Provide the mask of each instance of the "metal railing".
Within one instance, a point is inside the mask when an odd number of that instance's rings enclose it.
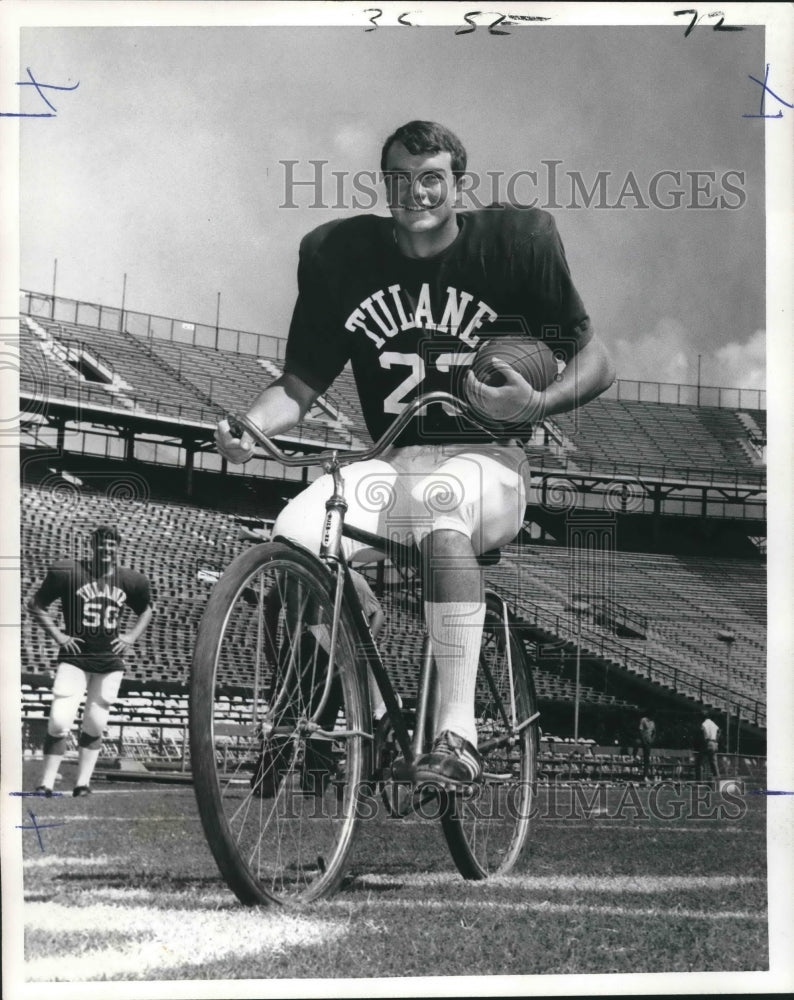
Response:
[[[741,470],[734,468],[711,469],[698,467],[632,462],[628,460],[608,460],[600,458],[582,458],[578,454],[570,457],[554,455],[549,456],[548,465],[545,456],[532,454],[529,460],[531,470],[546,473],[548,477],[581,476],[609,477],[626,480],[629,487],[632,480],[648,483],[667,484],[674,482],[697,488],[703,486],[725,486],[733,488],[766,489],[766,470]]]
[[[766,410],[766,391],[761,389],[748,389],[619,379],[599,398],[623,401],[666,403],[678,405],[704,406],[733,409]]]
[[[675,693],[682,694],[713,705],[721,705],[726,702],[727,693],[724,687],[644,653],[628,648],[615,639],[582,626],[580,634],[579,624],[575,617],[552,612],[535,604],[511,589],[504,581],[500,581],[499,589],[505,596],[509,594],[519,612],[525,615],[529,623],[550,634],[581,647],[582,655],[595,655],[602,659],[612,660],[655,683],[665,684]],[[732,704],[740,708],[746,720],[760,726],[766,726],[766,704],[734,690],[730,696]]]
[[[278,361],[284,358],[286,339],[280,337],[190,321],[22,290],[20,309],[21,313],[120,332],[125,331],[146,339],[159,339],[181,344],[212,348],[236,353],[253,354]],[[736,409],[766,409],[766,390],[719,387],[618,379],[600,398],[630,401],[641,401]]]
[[[208,437],[222,413],[221,409],[183,403],[170,403],[158,398],[144,398],[125,391],[117,396],[106,389],[96,388],[88,384],[48,379],[45,394],[37,386],[26,389],[23,378],[20,390],[22,422],[25,423],[25,413],[32,415],[45,412],[49,403],[61,401],[79,411],[81,407],[98,409],[108,413],[124,413],[136,418],[152,417],[184,426],[198,426],[207,431]],[[334,448],[344,451],[350,449],[353,438],[349,431],[315,423],[297,428],[287,437],[279,437],[282,442],[294,442],[303,446]]]
[[[604,618],[606,626],[615,629],[621,625],[628,630],[639,632],[644,635],[649,631],[649,620],[647,616],[627,608],[615,600],[607,598],[602,598],[592,603],[592,612],[600,618]]]
[[[20,308],[22,314],[118,332],[126,332],[147,340],[159,339],[188,346],[198,346],[238,353],[258,355],[276,360],[283,359],[286,342],[283,338],[142,312],[22,290]]]

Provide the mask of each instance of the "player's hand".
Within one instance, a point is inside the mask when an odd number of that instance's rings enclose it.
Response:
[[[471,369],[467,372],[463,387],[466,399],[475,411],[487,420],[509,424],[531,424],[541,419],[544,407],[544,393],[535,390],[524,377],[499,358],[493,358],[490,364],[490,371],[504,377],[504,383],[497,386],[489,385],[479,380]]]
[[[63,635],[57,639],[60,650],[73,655],[79,654],[84,640],[79,638],[67,635]]]
[[[229,421],[223,417],[218,423],[214,435],[216,446],[220,454],[233,464],[242,464],[250,459],[254,451],[254,441],[245,430],[239,438],[230,430]]]
[[[111,641],[111,649],[118,655],[123,655],[131,649],[135,641],[129,634],[125,633],[114,637]]]

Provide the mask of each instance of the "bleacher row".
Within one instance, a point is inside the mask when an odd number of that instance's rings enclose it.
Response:
[[[615,747],[600,747],[591,740],[578,742],[552,743],[542,739],[538,763],[538,780],[542,783],[615,783],[638,782],[642,779],[642,760],[640,754],[626,753]],[[651,781],[679,782],[691,780],[695,775],[695,756],[693,750],[675,750],[660,748],[651,752],[649,769]],[[763,771],[764,759],[735,755],[719,755],[720,773],[743,778],[756,779]],[[579,803],[587,811],[586,799]],[[597,808],[596,800],[592,799],[592,807]]]
[[[406,611],[403,596],[395,596],[385,591],[381,598],[386,620],[379,638],[379,649],[391,677],[396,679],[396,683],[403,697],[409,701],[415,697],[418,672],[422,653],[422,639],[419,620],[416,611]],[[572,703],[575,697],[575,684],[570,678],[560,676],[556,668],[548,666],[535,660],[533,664],[535,689],[541,703],[548,701],[564,701]],[[585,704],[629,707],[628,703],[612,694],[607,694],[589,685],[580,684],[580,699]]]
[[[139,685],[186,685],[197,626],[216,574],[248,543],[239,540],[239,525],[230,514],[171,502],[120,501],[103,495],[74,491],[66,513],[56,490],[22,485],[22,597],[27,597],[53,560],[76,554],[75,533],[85,536],[96,523],[115,522],[123,537],[122,562],[145,573],[151,581],[158,613],[132,656],[127,677]],[[641,646],[659,660],[721,684],[731,683],[733,690],[763,700],[766,686],[763,638],[766,581],[762,566],[751,562],[621,552],[608,554],[613,599],[649,622],[646,640],[619,638],[593,617],[582,616],[582,645],[607,638],[616,656]],[[532,623],[540,613],[558,619],[561,633],[570,636],[578,624],[566,609],[571,579],[578,579],[577,549],[537,545],[505,546],[501,563],[486,570],[487,580],[509,599],[520,619]],[[400,592],[384,592],[387,622],[382,639],[385,662],[402,694],[413,696],[420,657],[418,610]],[[54,651],[46,634],[24,613],[22,619],[22,672],[43,677],[52,665]],[[560,675],[558,650],[546,658],[542,646],[534,650],[537,690],[541,699],[573,701],[573,684]],[[736,635],[729,677],[717,630],[730,625]],[[584,686],[582,698],[595,704],[619,704],[612,695]],[[151,702],[155,714],[175,706]]]
[[[505,546],[500,565],[489,569],[489,576],[503,593],[511,595],[529,621],[558,616],[568,627],[569,634],[580,626],[569,610],[570,593],[578,580],[590,578],[599,582],[592,592],[591,611],[582,615],[581,627],[583,640],[602,640],[609,632],[597,619],[599,596],[605,590],[618,605],[649,622],[645,638],[621,638],[615,647],[639,652],[680,670],[700,675],[712,683],[731,685],[733,690],[763,701],[766,688],[765,621],[766,609],[766,576],[763,564],[737,559],[720,559],[628,552],[584,553],[580,550],[548,546]],[[732,630],[736,638],[728,665],[725,646],[717,636],[723,630]],[[594,572],[600,566],[606,573]]]
[[[108,405],[156,415],[177,412],[198,421],[211,422],[227,411],[238,411],[261,391],[278,370],[265,359],[263,363],[253,355],[236,354],[199,347],[186,348],[168,341],[144,340],[127,333],[95,329],[77,324],[23,316],[20,326],[21,356],[20,387],[40,394],[42,371],[46,371],[49,390],[53,395],[82,398],[87,384],[94,400],[101,399],[103,392]],[[352,434],[358,430],[348,418],[336,419],[326,409],[319,416],[312,410],[299,427],[303,437],[332,445],[349,446]],[[86,384],[71,363],[62,359],[58,345],[71,351],[70,356],[76,361],[82,351],[113,375],[109,383],[91,378]],[[332,394],[328,394],[329,405],[336,411]]]
[[[569,457],[574,464],[578,457],[611,469],[622,456],[630,456],[631,464],[671,469],[704,469],[716,472],[758,471],[759,462],[746,445],[747,431],[733,410],[715,407],[596,399],[580,410],[554,416],[553,421],[574,444]],[[759,420],[759,411],[745,411],[752,420]]]
[[[100,380],[89,382],[93,399],[104,392],[108,404],[161,414],[165,405],[196,414],[196,419],[211,420],[213,415],[236,409],[254,397],[280,369],[276,359],[178,343],[24,314],[21,321],[22,359],[20,382],[23,390],[40,393],[43,371],[56,393],[78,398],[86,384],[74,367],[56,358],[52,345],[70,345],[77,352],[82,345],[121,379],[115,386],[104,386]],[[553,437],[563,443],[551,449],[528,446],[530,461],[548,468],[597,470],[600,464],[607,475],[622,467],[667,470],[703,470],[741,480],[742,474],[757,483],[762,460],[748,441],[764,438],[766,422],[763,410],[742,410],[601,398],[572,413],[556,415],[548,421],[554,430]],[[326,395],[327,407],[312,410],[300,428],[305,438],[349,445],[352,436],[362,441],[368,440],[351,370],[345,369]]]

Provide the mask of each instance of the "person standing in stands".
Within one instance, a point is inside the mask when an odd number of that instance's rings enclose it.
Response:
[[[652,718],[649,710],[645,710],[639,722],[637,736],[634,749],[634,759],[641,750],[643,768],[642,775],[643,781],[650,782],[650,761],[651,751],[656,741],[656,724]]]
[[[63,560],[53,564],[27,606],[37,623],[44,628],[59,648],[52,701],[44,747],[44,765],[37,792],[51,797],[68,738],[84,694],[86,698],[79,740],[78,767],[73,796],[90,795],[90,782],[99,755],[103,731],[118,694],[125,667],[123,657],[144,633],[154,615],[149,582],[143,574],[119,565],[118,554],[121,537],[115,526],[99,526],[91,533],[91,558],[84,560]],[[118,630],[126,607],[138,616],[132,628],[124,632]],[[58,599],[61,604],[64,628],[60,628],[47,609]]]
[[[702,776],[703,764],[707,762],[711,775],[715,780],[719,778],[719,769],[717,759],[718,742],[720,735],[720,730],[716,723],[711,719],[708,712],[702,712],[701,723],[696,734],[695,745],[695,780],[700,781]]]

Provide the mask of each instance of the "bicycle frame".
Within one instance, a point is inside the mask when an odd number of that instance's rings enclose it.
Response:
[[[431,711],[434,663],[429,636],[424,637],[417,698],[416,719],[412,740],[392,683],[372,635],[348,567],[342,553],[342,539],[347,507],[341,470],[344,465],[376,458],[393,443],[415,415],[430,405],[440,403],[450,406],[493,438],[497,437],[466,403],[449,393],[438,391],[419,397],[407,406],[377,442],[368,449],[345,453],[341,459],[337,450],[310,456],[291,456],[284,453],[245,416],[229,415],[229,425],[235,431],[246,430],[271,458],[288,467],[320,466],[332,477],[333,491],[327,502],[319,558],[336,577],[335,596],[327,680],[317,715],[326,702],[333,673],[333,657],[343,599],[352,612],[358,642],[380,690],[398,744],[408,768],[423,751],[423,736]],[[364,533],[374,548],[386,553],[390,544],[386,539]],[[278,535],[277,540],[297,548],[304,548],[291,540]],[[533,720],[524,720],[517,729],[516,734]]]

